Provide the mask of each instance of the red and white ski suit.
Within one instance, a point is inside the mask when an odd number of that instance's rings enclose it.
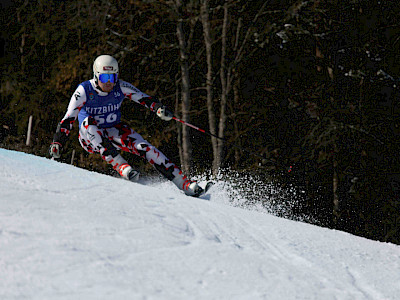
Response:
[[[120,116],[120,104],[102,103],[102,99],[106,99],[110,93],[119,94],[114,97],[120,96],[120,102],[127,98],[152,110],[158,102],[129,83],[119,80],[117,85],[119,90],[106,93],[102,91],[97,87],[94,78],[79,85],[72,96],[68,106],[68,110],[58,126],[55,137],[62,145],[72,129],[73,124],[79,116],[79,140],[82,147],[89,153],[100,153],[103,159],[114,167],[113,168],[121,174],[123,170],[128,164],[116,150],[117,149],[127,152],[133,153],[144,158],[157,169],[160,173],[173,182],[181,190],[188,192],[188,186],[192,183],[175,164],[170,161],[164,154],[144,139],[141,135],[119,120]],[[107,120],[112,123],[108,126]],[[121,91],[123,95],[119,95]]]

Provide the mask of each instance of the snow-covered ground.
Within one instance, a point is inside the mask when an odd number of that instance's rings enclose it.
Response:
[[[146,186],[91,172],[68,165],[22,153],[0,149],[0,299],[400,299],[400,246],[372,241],[341,232],[276,217],[268,214],[232,207],[223,192],[217,188],[210,191],[210,201],[186,197],[169,182]]]

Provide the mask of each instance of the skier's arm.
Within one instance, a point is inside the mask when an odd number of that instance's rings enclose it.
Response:
[[[64,147],[68,139],[69,134],[72,129],[73,124],[77,118],[80,111],[86,103],[86,95],[83,86],[79,85],[79,87],[75,91],[70,100],[67,111],[65,115],[58,125],[51,144],[50,149],[50,155],[55,158],[59,158],[61,153],[62,148]]]
[[[131,100],[148,108],[152,111],[156,113],[162,120],[168,121],[172,119],[173,113],[165,106],[155,97],[152,97],[142,92],[131,84],[127,82],[120,80],[120,84],[122,92],[124,93],[125,97]]]

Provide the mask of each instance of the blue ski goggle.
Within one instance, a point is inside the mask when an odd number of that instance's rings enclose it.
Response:
[[[115,83],[118,79],[118,75],[116,74],[99,74],[99,80],[103,83],[107,83],[109,80],[111,83]]]

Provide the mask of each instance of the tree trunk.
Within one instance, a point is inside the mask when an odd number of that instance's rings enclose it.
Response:
[[[179,99],[180,101],[179,92],[179,84],[178,74],[176,74],[175,83],[176,88],[175,99],[175,107],[174,112],[175,110],[175,114],[178,118],[182,118],[180,115],[180,110]],[[182,165],[182,163],[184,159],[183,158],[182,137],[182,126],[181,126],[177,123],[176,122],[177,135],[178,133],[177,141],[180,161]]]
[[[233,109],[234,113],[232,115],[234,125],[235,137],[238,142],[237,141],[238,146],[242,147],[241,146],[241,140],[239,134],[240,130],[239,129],[239,124],[240,122],[238,117],[237,116],[236,112],[241,110],[240,109],[239,104],[240,99],[239,92],[239,83],[240,79],[237,75],[237,73],[236,72],[235,80],[233,85],[234,101],[233,105],[234,105]],[[240,150],[237,148],[235,148],[235,167],[237,168],[239,164],[240,158]]]
[[[208,14],[209,6],[208,7],[209,0],[202,0],[201,7],[201,19],[203,27],[204,43],[205,43],[207,64],[206,84],[207,98],[207,105],[209,124],[210,132],[214,135],[216,135],[216,129],[215,112],[213,104],[213,95],[212,86],[213,82],[212,57],[212,44],[210,24],[209,13]],[[211,137],[212,146],[213,152],[213,172],[215,175],[219,167],[217,158],[218,156],[218,141],[215,137]]]
[[[190,82],[188,60],[186,41],[183,29],[183,24],[182,18],[179,18],[177,25],[177,36],[179,44],[180,58],[181,78],[182,76],[181,85],[182,109],[182,120],[189,123],[190,121]],[[182,129],[182,151],[183,153],[181,162],[183,171],[188,172],[191,167],[192,152],[192,148],[190,140],[190,135],[189,128],[185,125]],[[176,4],[177,12],[179,13],[181,9],[182,5],[181,0],[176,0]]]
[[[229,11],[228,10],[228,1],[225,1],[224,8],[224,15],[222,32],[221,43],[222,43],[221,48],[220,78],[221,84],[221,92],[220,113],[218,129],[218,137],[220,138],[218,141],[216,161],[215,165],[217,169],[221,167],[222,163],[223,154],[224,146],[224,142],[226,123],[227,116],[226,115],[226,109],[227,99],[229,91],[226,72],[227,72],[226,63],[227,36],[228,24]]]
[[[333,195],[333,218],[335,223],[336,223],[339,217],[340,213],[339,201],[338,190],[339,183],[338,168],[337,153],[336,144],[333,156],[333,172],[332,185],[333,191],[332,189]]]

